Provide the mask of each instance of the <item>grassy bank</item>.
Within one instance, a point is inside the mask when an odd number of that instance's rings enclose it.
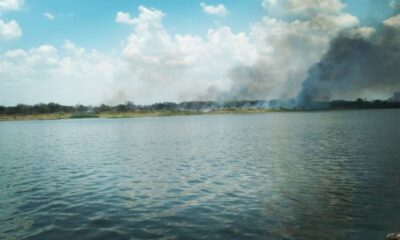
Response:
[[[55,114],[30,114],[26,115],[22,114],[6,115],[0,115],[0,121],[13,121],[32,120],[51,120],[66,119],[71,118],[71,115],[73,114],[53,113]]]
[[[96,118],[128,118],[151,117],[173,116],[196,115],[202,115],[225,114],[253,114],[270,112],[283,111],[283,110],[254,109],[233,109],[231,110],[215,110],[206,112],[198,111],[156,111],[134,112],[113,112],[91,113],[65,113],[43,114],[28,114],[0,115],[0,121],[12,121],[35,120],[48,120],[71,119]]]

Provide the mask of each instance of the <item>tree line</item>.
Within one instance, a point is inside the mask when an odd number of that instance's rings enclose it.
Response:
[[[298,105],[293,98],[288,100],[272,100],[268,101],[262,100],[241,100],[223,101],[219,102],[215,101],[190,101],[178,103],[169,102],[157,103],[149,105],[137,105],[129,101],[122,104],[114,105],[110,105],[102,104],[98,106],[87,106],[80,104],[73,106],[68,106],[55,103],[42,103],[33,105],[19,104],[15,106],[0,106],[0,114],[5,115],[19,115],[65,113],[114,113],[137,112],[152,112],[167,111],[171,112],[188,111],[198,111],[229,110],[248,109],[246,110],[257,109],[306,110],[319,110],[342,109],[359,109],[382,108],[400,108],[400,102],[387,100],[378,100],[370,101],[359,99],[352,101],[337,100],[321,102],[313,102],[306,105]]]
[[[19,104],[15,106],[0,106],[0,114],[7,115],[24,114],[28,115],[33,114],[69,113],[86,113],[88,112],[93,113],[116,112],[141,112],[164,111],[200,111],[226,109],[258,109],[265,108],[268,103],[267,101],[228,101],[224,102],[204,101],[193,101],[177,103],[169,102],[157,103],[149,105],[137,105],[129,101],[122,104],[114,105],[110,105],[102,104],[98,106],[87,106],[79,104],[74,106],[68,106],[55,103],[42,103],[33,105]]]

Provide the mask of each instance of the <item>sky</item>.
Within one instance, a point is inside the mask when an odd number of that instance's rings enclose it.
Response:
[[[384,22],[392,18],[397,25],[395,18],[400,7],[400,1],[392,0],[213,0],[206,1],[172,0],[0,0],[0,105],[30,104],[53,102],[64,104],[117,104],[128,100],[140,104],[169,101],[236,99],[294,98],[299,92],[311,66],[319,61],[328,50],[330,42],[342,31],[350,29],[367,38],[379,31]],[[392,89],[377,93],[370,93],[370,97],[386,97]]]

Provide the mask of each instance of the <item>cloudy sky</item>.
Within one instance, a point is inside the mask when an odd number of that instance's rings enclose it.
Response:
[[[400,1],[386,0],[224,0],[216,1],[164,0],[0,0],[0,105],[28,104],[54,102],[65,104],[98,104],[102,103],[115,104],[129,100],[139,104],[147,104],[157,102],[190,100],[291,98],[298,95],[311,67],[328,51],[330,42],[342,31],[352,31],[363,37],[368,38],[377,33],[382,25],[400,27]],[[386,96],[384,91],[375,96]]]

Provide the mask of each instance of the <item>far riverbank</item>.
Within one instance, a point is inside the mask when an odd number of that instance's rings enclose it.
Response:
[[[116,112],[94,113],[62,113],[40,114],[22,114],[4,115],[0,115],[0,121],[16,121],[39,120],[51,120],[72,119],[95,118],[102,118],[106,119],[115,118],[130,118],[153,117],[180,116],[191,115],[207,115],[230,114],[253,114],[273,112],[280,112],[295,111],[293,110],[282,110],[260,109],[237,109],[233,110],[223,110],[201,111],[160,111],[138,112]]]

